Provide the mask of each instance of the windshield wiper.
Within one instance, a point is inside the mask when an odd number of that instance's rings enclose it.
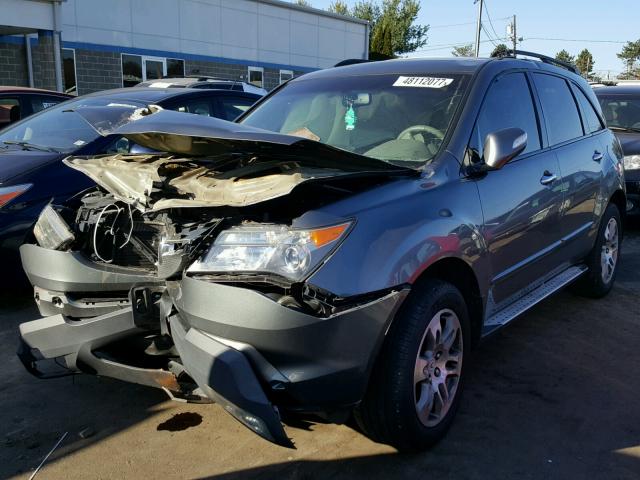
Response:
[[[26,150],[35,150],[49,152],[54,152],[59,153],[59,151],[51,147],[42,146],[23,141],[4,140],[3,143],[7,145],[16,145],[21,147]]]
[[[615,126],[608,126],[609,129],[617,131],[624,131],[631,132],[640,133],[640,128],[632,127],[626,127],[614,125]]]

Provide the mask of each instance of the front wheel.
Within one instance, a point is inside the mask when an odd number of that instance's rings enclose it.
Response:
[[[428,279],[415,286],[392,325],[371,378],[367,394],[356,411],[356,419],[364,432],[374,440],[392,445],[401,451],[416,451],[428,448],[444,436],[452,421],[458,406],[463,385],[464,367],[469,351],[469,320],[466,304],[460,292],[451,284],[435,279]]]
[[[588,270],[574,285],[573,290],[577,294],[593,298],[599,298],[605,296],[611,289],[614,283],[620,258],[620,251],[622,236],[622,227],[620,213],[616,205],[611,202],[607,208],[602,218],[595,245],[593,249],[585,260]]]

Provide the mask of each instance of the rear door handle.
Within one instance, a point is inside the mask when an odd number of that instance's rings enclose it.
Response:
[[[596,150],[593,155],[592,158],[594,161],[599,162],[602,160],[603,156],[604,155],[600,152]]]
[[[546,170],[540,180],[541,184],[546,186],[551,184],[557,179],[556,175]]]

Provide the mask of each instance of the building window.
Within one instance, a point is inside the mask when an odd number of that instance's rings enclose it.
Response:
[[[293,71],[289,70],[280,70],[280,81],[279,83],[281,84],[293,78]]]
[[[134,86],[143,80],[142,75],[142,56],[136,55],[122,54],[122,79],[123,87],[129,87]]]
[[[263,88],[263,79],[264,69],[261,67],[254,67],[250,66],[248,69],[248,83],[252,84],[257,87]]]
[[[184,66],[184,60],[167,58],[166,63],[167,77],[184,77],[185,73]]]
[[[184,77],[184,60],[169,58],[126,54],[122,54],[122,66],[123,86],[126,87],[134,86],[143,81],[160,79],[164,77]]]
[[[75,59],[75,49],[62,48],[63,75],[64,73],[64,88],[66,93],[73,94],[77,94],[76,74]]]

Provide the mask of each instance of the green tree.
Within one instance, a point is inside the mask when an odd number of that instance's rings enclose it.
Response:
[[[328,11],[339,14],[344,15],[350,15],[348,6],[344,1],[340,0],[336,0],[332,2],[328,8]]]
[[[379,58],[387,58],[417,50],[426,44],[427,40],[428,25],[415,25],[420,8],[419,0],[359,0],[349,12],[352,16],[366,20],[370,23],[370,32],[369,45],[371,56]]]
[[[564,49],[561,50],[555,55],[555,59],[562,62],[570,64],[575,64],[575,57],[569,53],[569,52]]]
[[[627,71],[624,77],[630,78],[634,78],[634,73],[639,73],[634,71],[635,64],[640,61],[640,38],[638,40],[634,42],[630,41],[625,44],[621,52],[616,55],[620,58],[625,64]],[[640,71],[640,68],[636,70]]]
[[[493,57],[504,57],[509,56],[510,52],[509,46],[508,48],[507,45],[501,43],[496,46],[492,52],[490,56]]]
[[[593,57],[589,50],[585,48],[578,55],[575,61],[575,64],[580,71],[586,78],[590,77],[593,71],[593,67],[594,63]]]
[[[456,57],[470,57],[474,56],[475,52],[474,48],[472,44],[465,44],[467,45],[458,46],[454,47],[452,51],[451,52],[452,55]]]
[[[312,7],[312,4],[307,0],[296,0],[295,3],[296,4],[300,6],[308,7]]]

